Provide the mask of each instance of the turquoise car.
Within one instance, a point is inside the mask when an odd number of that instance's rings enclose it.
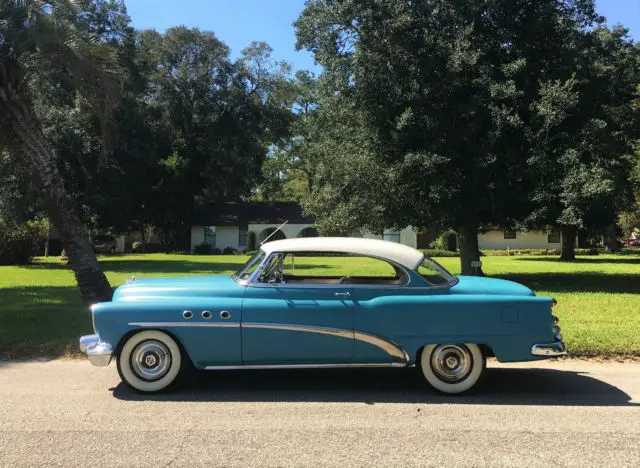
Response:
[[[95,334],[81,337],[79,346],[95,366],[107,366],[114,357],[122,381],[137,392],[157,392],[173,384],[189,365],[203,370],[362,367],[418,367],[428,383],[441,392],[455,394],[470,390],[484,374],[487,356],[506,362],[536,360],[566,354],[556,317],[552,313],[555,299],[536,296],[528,287],[510,281],[481,277],[455,276],[418,250],[393,242],[356,238],[304,238],[267,242],[235,275],[173,278],[134,279],[116,289],[112,301],[91,306]]]

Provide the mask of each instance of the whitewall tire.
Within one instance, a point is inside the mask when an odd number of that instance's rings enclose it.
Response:
[[[474,344],[432,344],[424,347],[419,363],[423,374],[428,383],[438,391],[449,394],[456,394],[464,392],[472,388],[478,381],[484,372],[486,365],[486,359],[478,345]]]
[[[124,383],[136,391],[147,393],[157,392],[166,388],[174,382],[179,375],[183,361],[180,349],[176,341],[167,334],[156,330],[148,330],[135,334],[126,340],[117,358],[117,366],[119,374]]]

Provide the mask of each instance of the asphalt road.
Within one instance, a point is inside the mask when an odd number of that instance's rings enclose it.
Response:
[[[87,361],[63,361],[18,363],[0,362],[0,466],[297,466],[617,466],[640,466],[640,364],[600,363],[572,360],[531,365],[491,365],[482,387],[473,396],[449,397],[436,394],[411,370],[228,371],[196,374],[176,393],[148,397],[129,392],[119,381],[115,367],[93,368]]]

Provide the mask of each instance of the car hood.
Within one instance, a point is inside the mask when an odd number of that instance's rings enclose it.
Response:
[[[117,288],[114,293],[112,301],[119,301],[153,299],[161,297],[171,298],[188,296],[193,297],[235,297],[243,294],[244,288],[238,284],[228,275],[221,276],[204,276],[182,277],[154,278],[138,279],[132,280]]]
[[[535,295],[531,289],[525,286],[515,282],[493,278],[470,276],[457,276],[459,282],[451,288],[451,292],[455,294],[482,294],[497,295],[520,296],[533,296]]]

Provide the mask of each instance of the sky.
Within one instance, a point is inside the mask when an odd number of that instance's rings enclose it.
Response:
[[[216,36],[230,47],[233,58],[239,56],[240,52],[253,41],[266,41],[274,50],[273,59],[289,61],[295,70],[306,70],[320,71],[309,52],[295,50],[295,32],[292,24],[298,17],[304,6],[304,0],[124,0],[134,27],[141,29],[152,28],[162,32],[172,26],[184,25],[214,32]],[[640,40],[640,0],[596,0],[598,13],[606,17],[610,24],[621,23],[630,30],[630,35],[636,40]]]

